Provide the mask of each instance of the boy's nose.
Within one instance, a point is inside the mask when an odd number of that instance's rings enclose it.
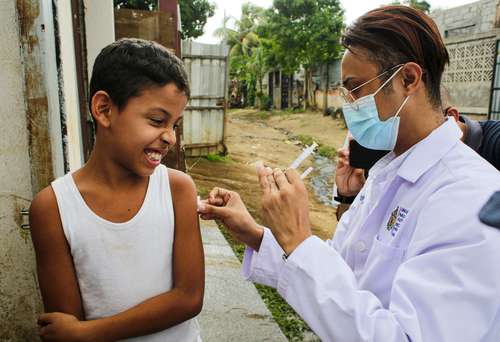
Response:
[[[173,130],[165,130],[160,137],[162,141],[163,142],[170,146],[174,145],[176,142],[175,131]]]

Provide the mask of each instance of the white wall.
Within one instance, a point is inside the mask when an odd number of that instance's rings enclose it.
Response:
[[[59,28],[61,68],[60,84],[64,98],[63,99],[63,112],[66,117],[67,137],[67,154],[70,171],[80,168],[83,164],[83,148],[81,130],[79,102],[75,56],[71,7],[71,1],[65,0],[57,0],[57,16]]]
[[[86,39],[87,49],[87,56],[88,72],[89,82],[92,72],[93,64],[101,49],[115,40],[114,19],[114,15],[113,0],[84,0],[85,12]]]
[[[39,42],[40,46],[44,79],[48,105],[48,120],[50,133],[50,137],[53,172],[54,178],[62,177],[65,173],[64,166],[64,159],[62,135],[58,80],[56,56],[54,19],[53,19],[52,0],[40,0],[40,14],[35,24],[38,31]],[[43,24],[44,29],[41,28]]]
[[[16,11],[16,0],[3,0],[0,9],[0,21],[2,25],[0,32],[0,91],[2,98],[0,102],[0,263],[0,340],[5,341],[36,341],[36,317],[41,308],[36,281],[34,256],[29,231],[20,229],[22,218],[20,214],[21,209],[28,208],[32,195],[31,177],[25,105],[24,100],[24,74],[21,56],[18,17]]]

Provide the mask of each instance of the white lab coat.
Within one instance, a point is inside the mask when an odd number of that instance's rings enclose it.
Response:
[[[258,253],[247,247],[243,265],[243,274],[247,279],[277,288],[280,294],[324,341],[380,341],[445,342],[500,341],[500,232],[484,225],[476,218],[479,210],[493,192],[500,187],[500,173],[459,140],[461,133],[454,120],[448,120],[426,138],[398,157],[391,153],[379,161],[372,169],[365,185],[348,211],[342,216],[333,239],[325,242],[313,236],[301,243],[286,261],[282,258],[283,251],[267,227]]]

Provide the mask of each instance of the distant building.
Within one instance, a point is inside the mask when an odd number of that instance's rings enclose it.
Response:
[[[500,20],[499,0],[481,0],[473,3],[444,10],[440,9],[434,10],[430,16],[435,20],[443,37],[450,56],[450,64],[445,71],[443,78],[443,83],[446,87],[450,95],[450,100],[462,113],[481,119],[489,118],[499,120],[500,116],[500,60],[499,56]]]
[[[304,82],[302,74],[296,73],[293,75],[287,75],[279,69],[275,69],[270,71],[264,76],[262,81],[263,93],[270,98],[273,108],[281,110],[283,109],[295,107],[299,105],[299,96],[302,96],[303,88],[303,82]],[[298,91],[302,92],[299,95]]]
[[[268,72],[263,79],[263,92],[271,98],[274,109],[298,108],[303,106],[305,99],[305,71],[302,66],[299,70],[292,75],[286,75],[281,70],[277,69]],[[341,101],[338,94],[337,87],[341,84],[340,73],[340,60],[335,60],[329,64],[317,65],[311,69],[311,76],[310,91],[312,92],[311,99],[312,97],[311,105],[323,110],[325,106],[337,109],[341,107]],[[325,89],[328,89],[328,96],[325,98]]]

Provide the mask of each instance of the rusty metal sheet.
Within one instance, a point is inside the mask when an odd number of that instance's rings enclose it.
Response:
[[[119,9],[115,11],[115,33],[116,39],[125,38],[138,38],[155,41],[169,49],[175,53],[177,48],[176,35],[177,28],[175,18],[173,14],[165,11],[148,11],[128,9]]]

